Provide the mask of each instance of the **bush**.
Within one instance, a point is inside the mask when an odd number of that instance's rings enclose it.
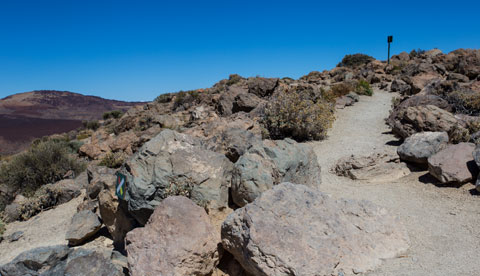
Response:
[[[342,59],[342,61],[336,66],[339,67],[352,67],[350,68],[356,67],[367,64],[374,60],[376,60],[372,57],[364,54],[357,53],[359,54],[347,55]]]
[[[174,95],[171,93],[164,93],[166,94],[162,94],[156,97],[154,101],[160,103],[167,103],[171,102],[171,99],[172,101]]]
[[[352,85],[348,83],[342,82],[343,83],[336,84],[331,87],[331,94],[336,98],[344,96],[353,91],[354,91],[355,87]]]
[[[270,137],[274,139],[282,139],[286,137],[290,137],[298,141],[311,140],[320,140],[326,137],[327,130],[331,125],[334,120],[334,107],[333,103],[321,98],[316,102],[308,97],[304,97],[296,91],[286,91],[281,93],[268,104],[265,110],[265,116],[262,122],[265,127],[268,131]]]
[[[5,224],[0,217],[0,237],[1,237],[6,229],[5,228]]]
[[[3,164],[0,168],[0,182],[1,182],[13,188],[17,191],[26,195],[30,195],[41,186],[48,183],[52,183],[61,180],[66,173],[71,170],[78,174],[85,169],[85,165],[69,154],[71,148],[66,141],[50,140],[46,141],[40,141],[32,145],[30,149],[26,152],[15,156],[9,161]]]
[[[373,91],[370,85],[367,81],[363,80],[359,80],[357,84],[356,91],[357,94],[371,96],[373,95]]]
[[[426,54],[426,50],[425,50],[418,48],[416,51],[415,49],[410,52],[409,54],[410,58],[419,57],[419,56],[424,54],[425,52]]]
[[[480,115],[480,93],[472,91],[455,91],[445,95],[444,98],[455,108],[455,112],[464,114],[473,115]]]
[[[176,94],[174,101],[173,109],[175,110],[179,107],[183,106],[186,107],[191,105],[199,100],[200,92],[196,90],[192,90],[190,91],[181,91]]]
[[[240,75],[236,74],[231,74],[229,77],[228,82],[227,80],[226,85],[230,86],[239,82],[243,79],[242,78]]]
[[[105,166],[111,168],[118,168],[124,163],[125,159],[124,155],[121,153],[112,153],[110,152],[103,158],[99,164],[101,166]]]
[[[111,118],[116,119],[120,118],[123,114],[124,113],[119,110],[112,110],[114,111],[106,112],[102,116],[104,120],[110,119]]]
[[[89,129],[95,130],[94,131],[98,129],[100,125],[98,121],[97,120],[94,120],[90,121],[83,121],[82,123],[84,128]]]

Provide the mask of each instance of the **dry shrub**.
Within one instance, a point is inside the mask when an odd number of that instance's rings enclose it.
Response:
[[[356,89],[355,88],[352,84],[344,82],[333,85],[331,88],[331,92],[336,98],[344,96],[351,92],[352,92]]]
[[[336,66],[338,67],[356,67],[367,64],[372,61],[375,60],[373,57],[363,54],[358,53],[360,54],[347,55],[343,58],[341,62]]]
[[[26,152],[15,156],[10,161],[3,163],[0,169],[0,182],[12,187],[19,192],[27,195],[31,194],[41,186],[48,183],[52,183],[61,180],[68,171],[73,171],[78,174],[85,169],[85,164],[79,161],[71,154],[72,148],[67,141],[49,140],[45,141],[39,140]]]
[[[454,107],[456,112],[465,114],[474,115],[480,115],[480,93],[472,91],[455,91],[447,94],[443,97]]]
[[[327,130],[331,126],[334,120],[334,107],[333,103],[321,98],[315,101],[311,97],[307,97],[296,91],[286,91],[281,93],[268,104],[265,110],[265,115],[263,123],[268,132],[270,137],[274,139],[281,139],[290,137],[298,141],[311,140],[320,140],[326,138]]]
[[[119,152],[115,153],[109,152],[111,153],[106,154],[99,164],[101,166],[105,166],[111,168],[118,168],[123,164],[125,160],[125,156],[124,154]]]

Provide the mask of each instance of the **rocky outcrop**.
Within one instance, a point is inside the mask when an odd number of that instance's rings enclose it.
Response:
[[[477,175],[478,169],[473,158],[472,154],[475,148],[474,143],[462,143],[454,145],[450,145],[429,158],[428,161],[429,173],[439,180],[442,183],[464,183],[472,180],[473,177]]]
[[[448,143],[449,138],[447,132],[419,132],[421,133],[416,133],[409,137],[397,148],[397,152],[400,158],[403,160],[420,164],[427,164],[427,159],[431,156],[435,154],[446,147]]]
[[[228,203],[228,189],[230,185],[233,164],[222,154],[211,151],[204,148],[200,139],[166,129],[143,146],[139,151],[126,162],[128,180],[127,194],[128,209],[141,224],[145,224],[148,218],[158,204],[169,195],[186,195],[199,204],[204,205],[213,201],[218,207],[225,207]]]
[[[353,155],[339,159],[331,169],[331,171],[337,175],[348,177],[353,180],[363,180],[372,183],[385,182],[395,180],[407,175],[411,172],[404,163],[399,162],[398,157],[384,153],[374,153],[367,156],[357,156]]]
[[[348,275],[365,272],[378,266],[382,259],[394,257],[408,248],[408,238],[404,227],[392,216],[384,210],[367,201],[358,201],[341,199],[336,200],[316,190],[303,185],[297,185],[289,183],[282,183],[265,192],[253,202],[231,214],[222,225],[222,244],[240,263],[244,269],[254,275]]]
[[[316,155],[308,145],[300,144],[290,139],[273,141],[265,140],[261,143],[254,144],[249,148],[248,152],[241,156],[235,164],[235,168],[232,179],[232,196],[233,202],[239,206],[243,206],[248,203],[253,201],[263,192],[282,182],[289,181],[310,186],[316,188],[321,184],[321,177],[320,173],[321,169],[318,163]]]
[[[398,92],[401,94],[409,94],[410,90],[411,90],[411,86],[404,81],[400,79],[396,79],[392,82],[391,87],[391,91],[394,92]]]
[[[204,210],[186,197],[178,196],[172,196],[162,201],[156,208],[145,227],[135,229],[127,234],[126,240],[130,272],[132,276],[143,275],[209,275],[217,264],[219,259],[217,248],[219,237]]]
[[[72,217],[71,223],[65,237],[68,241],[70,245],[79,245],[83,243],[97,233],[100,229],[102,225],[97,215],[92,212],[88,210],[84,210],[79,212]]]

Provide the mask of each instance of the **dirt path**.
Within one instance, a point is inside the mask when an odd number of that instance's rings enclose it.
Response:
[[[362,156],[376,151],[395,152],[397,139],[389,133],[384,121],[388,115],[393,94],[376,90],[373,97],[362,96],[360,102],[337,112],[337,119],[329,133],[329,137],[326,141],[312,143],[322,167],[322,191],[337,197],[367,199],[386,208],[399,217],[406,227],[411,241],[411,246],[408,252],[399,258],[386,260],[383,265],[372,272],[365,274],[369,276],[402,275],[480,275],[480,205],[480,197],[470,194],[473,184],[467,184],[459,188],[436,186],[434,180],[429,177],[426,172],[415,172],[396,181],[378,184],[372,184],[360,181],[355,181],[332,174],[328,171],[339,158],[353,154]]]

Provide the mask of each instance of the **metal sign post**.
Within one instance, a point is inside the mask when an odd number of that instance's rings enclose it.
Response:
[[[393,41],[393,36],[388,36],[387,40],[388,44],[388,64],[390,64],[390,43],[394,42]]]

